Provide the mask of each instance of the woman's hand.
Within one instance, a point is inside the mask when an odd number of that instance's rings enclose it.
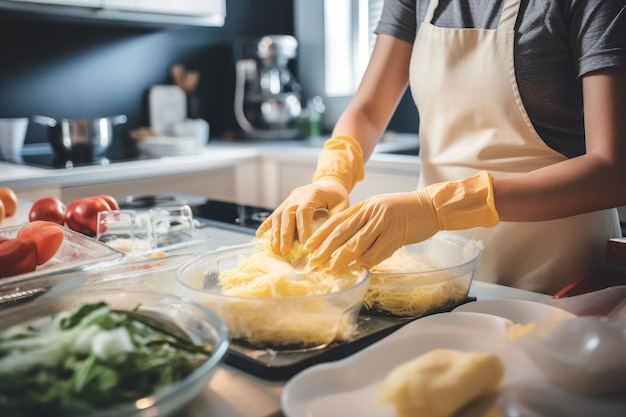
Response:
[[[404,193],[377,195],[333,216],[318,229],[305,243],[305,249],[314,253],[308,262],[312,265],[321,265],[329,262],[328,273],[334,273],[356,261],[360,265],[371,268],[390,256],[398,249],[405,245],[420,242],[429,238],[440,230],[461,230],[474,227],[493,227],[500,221],[494,205],[493,178],[488,172],[482,171],[473,176],[462,180],[446,182],[431,185],[420,191]]]
[[[327,272],[334,273],[357,260],[360,265],[370,268],[392,255],[397,249],[408,243],[417,242],[427,239],[439,230],[436,213],[427,196],[416,192],[378,195],[363,201],[331,218],[321,226],[305,244],[306,250],[315,251],[309,263],[313,265],[320,265],[329,261],[330,265]]]
[[[256,236],[260,237],[271,229],[272,233],[271,243],[273,252],[284,255],[288,252],[297,236],[299,241],[305,243],[313,233],[313,220],[317,211],[322,209],[328,211],[328,215],[331,216],[349,206],[349,192],[341,182],[330,177],[325,177],[313,183],[294,189],[286,199],[257,229]]]

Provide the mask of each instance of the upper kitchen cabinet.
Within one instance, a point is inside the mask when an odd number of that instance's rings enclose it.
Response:
[[[73,6],[96,7],[100,7],[101,0],[9,0],[9,1],[21,3],[32,3],[49,4],[56,5]]]
[[[0,9],[44,15],[48,17],[71,18],[157,25],[204,26],[224,26],[226,11],[225,0],[72,0],[0,0]]]
[[[129,10],[147,13],[158,13],[178,15],[201,15],[224,14],[224,1],[198,0],[179,0],[175,1],[169,0],[101,0],[105,9]]]

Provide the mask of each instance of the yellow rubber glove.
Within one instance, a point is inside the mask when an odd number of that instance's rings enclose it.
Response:
[[[364,166],[363,153],[360,145],[354,138],[347,136],[336,136],[326,141],[318,159],[317,167],[311,184],[296,188],[281,204],[259,227],[256,232],[256,236],[260,238],[271,228],[271,244],[273,252],[284,255],[290,250],[296,237],[302,244],[313,234],[313,220],[318,210],[327,210],[329,218],[339,211],[345,210],[349,205],[349,194],[356,183],[364,178]]]
[[[327,272],[334,273],[356,261],[361,265],[371,268],[390,256],[400,247],[425,240],[441,230],[459,230],[477,227],[494,227],[500,220],[494,204],[492,177],[488,172],[482,171],[474,176],[463,180],[434,184],[419,191],[403,193],[378,195],[363,201],[331,218],[320,227],[305,243],[305,249],[314,253],[309,261],[310,265],[320,265],[328,261],[329,265]]]

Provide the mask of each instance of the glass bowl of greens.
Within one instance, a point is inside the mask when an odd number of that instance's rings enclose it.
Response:
[[[0,316],[0,408],[2,415],[81,416],[98,417],[165,416],[181,410],[204,389],[227,352],[229,341],[228,330],[220,318],[210,310],[185,298],[150,292],[110,290],[89,291],[85,290],[62,295],[49,294],[28,303],[2,309]]]

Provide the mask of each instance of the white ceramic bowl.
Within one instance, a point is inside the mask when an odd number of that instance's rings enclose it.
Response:
[[[528,356],[549,379],[568,390],[585,395],[625,393],[626,389],[626,322],[588,316],[590,317],[576,317],[554,323],[546,329],[540,328],[517,341]]]
[[[159,136],[155,137],[145,137],[138,141],[138,147],[141,152],[147,156],[156,157],[178,156],[191,155],[195,154],[201,151],[206,141],[201,138],[193,136]]]

